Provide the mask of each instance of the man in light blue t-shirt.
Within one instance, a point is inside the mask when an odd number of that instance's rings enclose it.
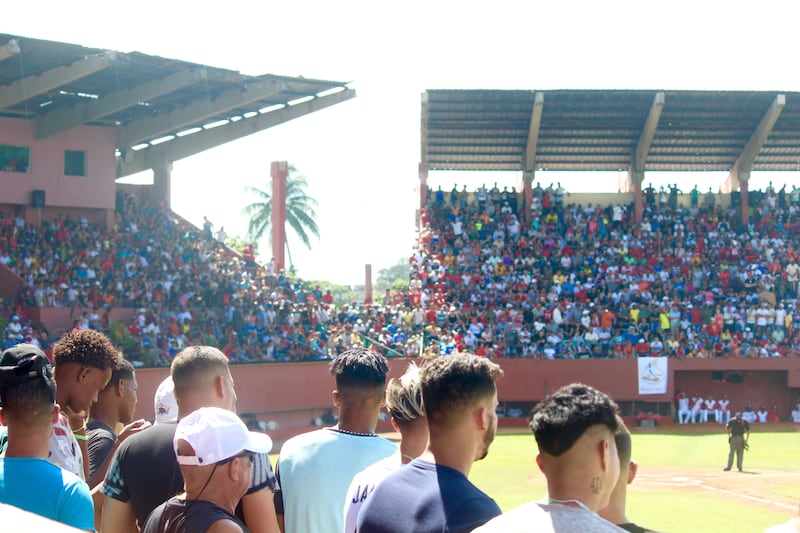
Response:
[[[281,489],[275,493],[275,506],[279,521],[283,520],[285,533],[342,533],[344,526],[342,506],[353,476],[368,466],[394,453],[397,448],[394,444],[374,433],[378,415],[384,400],[384,392],[388,367],[386,358],[379,354],[360,347],[344,352],[331,362],[330,369],[335,378],[337,388],[333,392],[333,404],[339,408],[339,420],[337,425],[310,432],[290,439],[283,445],[276,470]]]
[[[59,408],[55,403],[55,383],[49,361],[40,349],[32,345],[20,344],[4,351],[0,358],[0,423],[7,426],[8,440],[5,456],[0,459],[0,503],[5,503],[82,530],[94,531],[94,516],[93,505],[88,485],[80,478],[48,461],[50,438],[53,424],[59,418]]]

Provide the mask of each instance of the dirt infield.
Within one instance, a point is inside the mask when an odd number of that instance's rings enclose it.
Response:
[[[670,468],[649,467],[640,471],[634,483],[636,490],[650,490],[657,491],[672,490],[684,492],[695,491],[727,498],[734,502],[779,512],[793,512],[798,510],[798,498],[773,493],[769,489],[791,485],[800,485],[800,472],[788,472],[746,468],[740,473],[735,469],[726,472],[721,468],[688,468],[681,470]]]

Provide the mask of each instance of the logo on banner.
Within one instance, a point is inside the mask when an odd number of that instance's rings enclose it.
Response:
[[[647,357],[637,359],[638,369],[638,382],[639,394],[666,394],[668,382],[668,358],[664,357],[657,357],[655,358]]]

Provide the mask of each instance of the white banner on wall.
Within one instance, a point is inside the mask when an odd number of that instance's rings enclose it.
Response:
[[[668,357],[642,357],[637,359],[638,367],[638,386],[639,394],[643,395],[650,394],[666,394],[668,382]]]

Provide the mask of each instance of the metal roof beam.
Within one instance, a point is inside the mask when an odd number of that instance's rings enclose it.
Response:
[[[355,97],[355,89],[346,89],[340,92],[328,95],[249,118],[231,122],[227,124],[182,137],[140,150],[128,153],[128,158],[118,158],[118,178],[153,168],[149,161],[152,154],[164,154],[169,162],[174,162],[226,143],[289,121],[351,99]]]
[[[775,98],[763,116],[759,124],[742,150],[727,177],[720,186],[723,192],[728,192],[739,189],[742,181],[748,181],[753,163],[770,134],[786,104],[786,94],[777,94]]]
[[[151,118],[137,120],[130,123],[120,129],[120,146],[130,146],[176,132],[191,126],[199,126],[202,121],[221,114],[225,112],[257,101],[279,96],[289,88],[284,80],[264,80],[250,84],[243,88],[236,88],[225,91],[218,95],[203,99],[171,112],[157,115]]]
[[[524,171],[530,172],[534,170],[538,140],[542,116],[544,100],[544,92],[536,92],[534,95],[534,100],[531,112],[531,117],[530,122],[524,155]]]
[[[17,41],[12,39],[5,44],[0,47],[0,61],[16,56],[20,53],[19,45]]]
[[[654,97],[647,117],[640,135],[634,154],[633,170],[638,173],[644,172],[647,158],[652,144],[659,120],[665,101],[665,92],[657,92]]]
[[[758,125],[740,154],[734,166],[744,171],[749,171],[755,159],[766,141],[786,104],[786,96],[783,94],[777,94]]]
[[[113,52],[105,52],[85,57],[67,66],[61,66],[48,70],[37,75],[27,77],[0,87],[0,109],[6,109],[34,96],[42,94],[110,67],[114,64],[117,55]]]
[[[48,113],[36,118],[34,123],[36,139],[43,139],[55,134],[115,113],[177,90],[187,86],[197,81],[207,79],[207,72],[205,68],[182,71],[160,79],[150,81],[125,89],[109,93],[97,100],[92,100]]]

